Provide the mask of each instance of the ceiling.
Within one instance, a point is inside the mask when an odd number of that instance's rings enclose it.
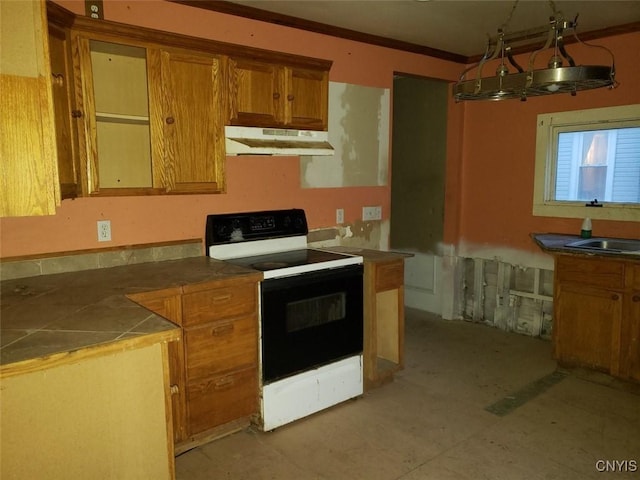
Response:
[[[397,48],[416,46],[436,50],[440,57],[447,58],[446,53],[454,55],[448,58],[460,61],[483,54],[488,35],[495,35],[498,28],[506,24],[504,31],[513,32],[543,26],[553,13],[552,5],[563,14],[565,19],[572,20],[579,14],[577,31],[581,39],[589,38],[588,32],[624,26],[621,31],[640,30],[640,1],[558,1],[552,2],[543,0],[503,1],[482,0],[470,1],[448,0],[234,0],[230,2],[199,0],[190,4],[231,13],[330,34],[349,37],[349,33],[355,32],[398,42]],[[328,30],[322,26],[336,27],[337,31]],[[235,13],[232,8],[240,8]],[[358,39],[357,35],[350,38]]]

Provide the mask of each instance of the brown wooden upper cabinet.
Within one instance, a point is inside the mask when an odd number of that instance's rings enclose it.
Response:
[[[18,112],[6,125],[0,146],[3,159],[0,194],[0,216],[13,216],[53,214],[61,199],[79,196],[215,193],[225,192],[224,124],[266,127],[326,130],[328,119],[328,74],[332,61],[251,48],[76,15],[52,2],[32,1],[2,3],[2,25],[16,37],[15,46],[37,39],[32,59],[20,54],[21,49],[2,48],[2,91],[13,94],[0,96],[4,110]]]
[[[162,48],[131,41],[79,34],[76,38],[80,76],[80,93],[77,98],[84,113],[80,138],[85,159],[88,193],[94,195],[169,193],[212,193],[224,190],[223,111],[221,93],[221,59],[215,55]]]
[[[308,68],[271,63],[257,60],[234,57],[229,60],[230,89],[229,96],[229,122],[233,125],[294,128],[316,130],[326,130],[328,121],[328,68]]]

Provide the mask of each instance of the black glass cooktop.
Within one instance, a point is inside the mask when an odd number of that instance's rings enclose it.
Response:
[[[334,260],[343,259],[348,256],[342,254],[312,249],[301,249],[275,253],[238,258],[232,259],[225,259],[226,262],[262,271],[275,270],[283,268],[320,263]]]

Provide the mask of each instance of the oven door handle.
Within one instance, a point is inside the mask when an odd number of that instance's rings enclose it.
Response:
[[[266,279],[261,282],[262,291],[272,291],[277,289],[281,289],[313,283],[322,282],[329,282],[333,279],[354,277],[363,275],[364,268],[362,264],[350,265],[328,269],[304,273],[283,277]]]

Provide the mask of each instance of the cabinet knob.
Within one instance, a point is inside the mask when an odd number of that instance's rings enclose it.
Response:
[[[290,94],[287,96],[287,100],[289,101],[293,101],[295,97],[293,96],[295,95]]]
[[[179,388],[177,384],[172,384],[170,387],[170,391],[171,395],[174,395],[179,393]]]
[[[72,118],[81,118],[83,115],[82,111],[78,110],[72,110],[71,113]]]
[[[273,94],[273,98],[274,100],[278,100],[280,98],[280,94],[278,92],[274,92]]]
[[[632,297],[632,301],[635,302],[640,302],[640,295],[635,295]]]
[[[53,80],[53,84],[56,86],[60,87],[64,86],[64,76],[61,74],[52,74]]]
[[[616,301],[620,298],[618,294],[612,294],[611,297],[612,300]]]
[[[173,124],[175,121],[176,120],[172,117],[167,117],[166,119],[166,123],[169,124]]]

